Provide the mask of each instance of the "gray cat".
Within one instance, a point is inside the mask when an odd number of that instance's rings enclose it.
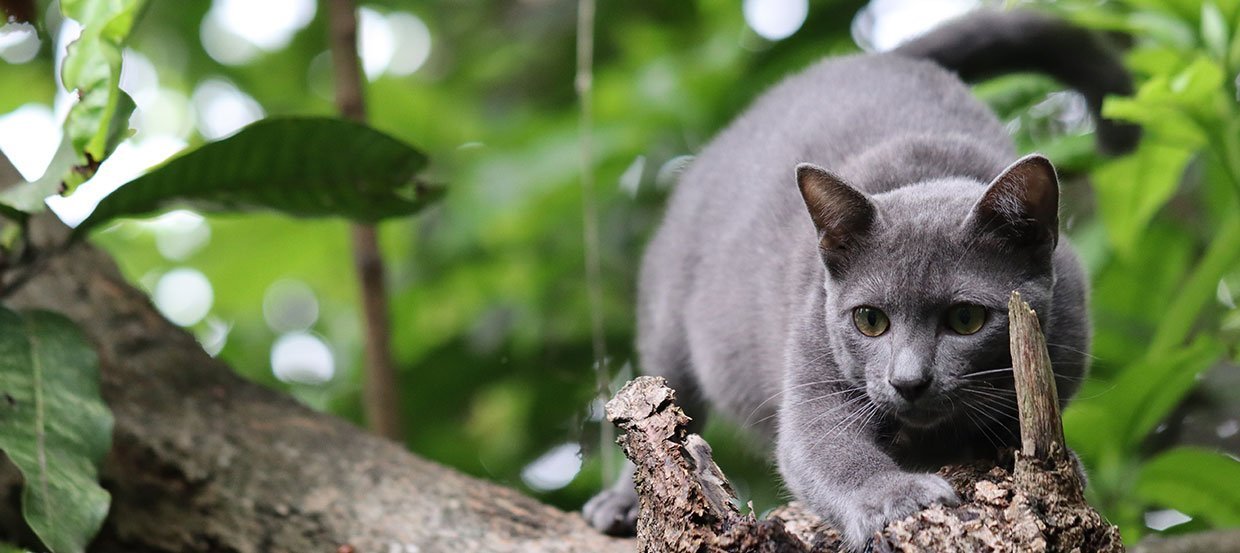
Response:
[[[1072,397],[1086,369],[1089,343],[1085,279],[1078,259],[1058,231],[1058,181],[1051,163],[1037,154],[1020,158],[999,120],[960,81],[1019,69],[1045,72],[1083,92],[1096,115],[1106,93],[1130,94],[1132,82],[1118,61],[1091,34],[1037,13],[981,11],[951,23],[892,52],[827,59],[773,87],[713,140],[683,175],[641,266],[637,346],[644,371],[666,377],[699,424],[704,404],[775,439],[775,456],[786,487],[799,499],[841,528],[849,546],[859,548],[887,523],[935,502],[952,503],[958,499],[946,481],[930,472],[944,464],[988,457],[1018,442],[1007,333],[1007,299],[1017,289],[1041,317],[1063,402]],[[613,533],[631,532],[637,508],[631,475],[587,503],[583,513],[595,527]],[[1139,137],[1135,128],[1099,119],[1097,136],[1102,150],[1129,151]]]

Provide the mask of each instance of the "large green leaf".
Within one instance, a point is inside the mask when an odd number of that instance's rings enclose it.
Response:
[[[1181,447],[1165,452],[1146,463],[1141,469],[1136,481],[1135,494],[1146,502],[1179,510],[1194,516],[1204,518],[1220,527],[1240,525],[1240,461],[1222,453],[1196,448]]]
[[[1123,436],[1133,448],[1163,420],[1194,386],[1200,374],[1211,367],[1225,352],[1216,340],[1202,336],[1188,346],[1162,355],[1153,356],[1125,370],[1115,382],[1114,398],[1118,401],[1116,412],[1127,425]]]
[[[92,176],[100,163],[109,156],[122,139],[128,135],[128,119],[135,106],[133,100],[119,88],[123,47],[134,24],[145,4],[145,0],[62,0],[60,4],[64,15],[77,21],[83,26],[80,37],[70,45],[62,69],[62,79],[67,90],[76,91],[78,101],[71,109],[65,122],[65,130],[79,158],[75,168],[63,174],[65,193],[71,193],[76,186]]]
[[[415,213],[437,196],[437,190],[424,188],[414,177],[426,163],[426,157],[413,147],[364,125],[334,118],[271,118],[254,123],[229,138],[209,144],[174,159],[127,184],[104,199],[95,210],[78,228],[79,232],[119,216],[146,215],[174,203],[185,203],[207,211],[233,211],[252,208],[268,208],[299,216],[343,216],[366,222]]]
[[[23,474],[25,482],[22,498],[23,516],[46,547],[55,553],[80,553],[100,527],[107,513],[110,500],[109,494],[98,485],[98,465],[110,447],[112,418],[99,393],[99,377],[95,353],[75,326],[61,316],[42,312],[16,313],[0,308],[0,424],[0,448]]]
[[[1139,244],[1147,225],[1160,208],[1169,200],[1178,188],[1182,174],[1193,154],[1192,150],[1171,146],[1163,146],[1147,140],[1142,142],[1134,154],[1106,162],[1092,173],[1092,181],[1098,197],[1098,205],[1110,242],[1122,256],[1131,257]]]

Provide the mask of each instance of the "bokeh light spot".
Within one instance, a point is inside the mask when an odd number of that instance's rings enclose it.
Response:
[[[789,37],[802,27],[808,15],[808,0],[745,0],[742,7],[745,20],[751,29],[760,36],[768,40],[775,41]]]
[[[200,133],[209,140],[219,140],[234,133],[243,127],[260,119],[265,115],[261,106],[251,97],[243,92],[227,80],[212,78],[199,83],[190,97],[196,113]]]
[[[191,268],[177,268],[164,274],[156,284],[153,296],[157,308],[171,321],[181,326],[190,326],[202,320],[208,314],[213,303],[213,291],[209,280],[200,272]]]
[[[11,64],[23,64],[34,58],[38,53],[41,45],[41,41],[33,25],[25,22],[9,22],[0,27],[0,59]]]
[[[319,314],[319,303],[313,290],[303,282],[291,279],[282,279],[274,282],[268,287],[264,294],[262,309],[264,318],[270,328],[277,332],[303,331],[309,328],[317,321]]]
[[[533,489],[541,491],[550,491],[562,488],[571,482],[581,469],[582,464],[580,446],[575,443],[565,443],[554,447],[522,469],[521,477],[524,483]]]
[[[280,336],[273,345],[271,353],[271,361],[273,373],[279,380],[285,382],[318,385],[327,382],[333,377],[335,368],[333,356],[325,342],[316,336],[303,332],[294,332]]]

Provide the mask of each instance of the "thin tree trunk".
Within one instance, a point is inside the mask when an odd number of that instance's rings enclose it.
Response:
[[[353,224],[352,231],[355,269],[360,282],[365,328],[365,360],[363,402],[367,423],[375,433],[400,442],[404,440],[400,387],[390,347],[391,335],[384,263],[379,247],[376,226],[369,224]],[[362,75],[357,48],[358,30],[356,6],[354,0],[329,0],[329,23],[330,41],[333,58],[337,108],[344,118],[365,123],[366,114]]]

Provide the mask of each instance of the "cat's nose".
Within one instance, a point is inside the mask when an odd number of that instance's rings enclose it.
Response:
[[[893,387],[900,396],[910,403],[914,402],[923,395],[929,388],[933,378],[928,374],[923,374],[912,376],[893,376],[888,379],[888,383]]]

